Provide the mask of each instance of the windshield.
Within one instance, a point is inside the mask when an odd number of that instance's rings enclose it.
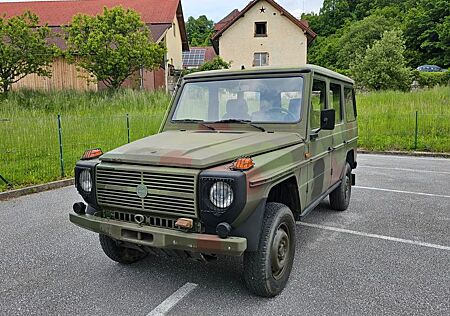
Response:
[[[262,123],[294,123],[300,121],[302,99],[303,77],[285,77],[283,78],[239,79],[232,79],[203,82],[193,82],[185,84],[173,115],[172,121],[195,121],[208,122],[231,121],[244,121]]]

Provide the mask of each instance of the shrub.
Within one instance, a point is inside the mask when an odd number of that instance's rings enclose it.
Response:
[[[414,79],[418,82],[420,86],[425,87],[425,86],[430,87],[450,85],[450,71],[444,72],[424,72],[414,71]]]

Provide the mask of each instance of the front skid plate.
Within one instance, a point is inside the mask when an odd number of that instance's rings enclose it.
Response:
[[[137,224],[121,222],[89,215],[79,215],[70,213],[69,217],[71,222],[78,226],[92,231],[97,233],[106,235],[114,239],[152,247],[183,250],[206,253],[221,254],[235,256],[239,256],[243,254],[247,247],[247,242],[246,238],[236,237],[230,237],[222,239],[215,235],[191,233],[182,232],[168,229],[148,226],[141,226]]]

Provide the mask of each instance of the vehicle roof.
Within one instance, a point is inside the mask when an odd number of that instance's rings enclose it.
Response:
[[[326,68],[310,64],[306,64],[308,65],[298,67],[294,66],[290,67],[280,67],[276,68],[270,67],[264,67],[252,68],[241,70],[217,70],[198,72],[193,73],[185,76],[184,79],[197,79],[213,77],[217,77],[239,75],[244,75],[277,74],[297,72],[313,72],[327,77],[354,84],[354,80],[348,77],[338,73]]]

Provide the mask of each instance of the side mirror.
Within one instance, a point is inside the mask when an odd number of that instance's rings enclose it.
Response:
[[[325,109],[321,111],[321,116],[320,121],[321,125],[320,126],[320,130],[334,130],[335,126],[335,109]]]

